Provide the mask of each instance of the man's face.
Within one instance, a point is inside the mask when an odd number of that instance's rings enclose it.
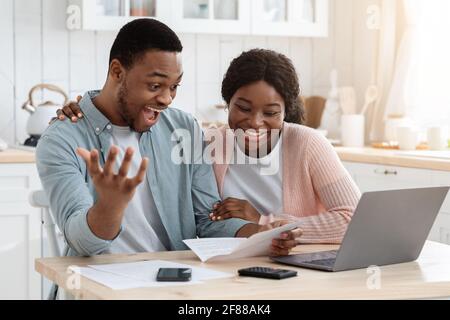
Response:
[[[160,113],[170,105],[175,97],[179,85],[182,77],[181,55],[175,52],[157,51],[148,51],[144,56],[136,60],[131,68],[126,71],[123,80],[120,82],[117,94],[118,106],[118,111],[123,120],[136,132],[143,132],[147,131],[158,121]]]

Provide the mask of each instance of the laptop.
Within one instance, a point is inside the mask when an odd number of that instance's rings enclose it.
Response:
[[[374,265],[379,266],[409,262],[417,259],[421,251],[448,192],[450,187],[434,187],[427,188],[372,192],[364,193],[359,202],[345,235],[339,250],[275,257],[270,257],[273,261],[288,265],[333,272],[364,268]]]

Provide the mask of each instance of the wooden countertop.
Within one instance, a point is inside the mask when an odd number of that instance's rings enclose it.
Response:
[[[35,153],[31,151],[20,150],[16,149],[7,149],[3,151],[0,151],[0,163],[34,163],[35,161]]]
[[[355,148],[335,147],[339,157],[343,161],[374,164],[423,169],[431,170],[450,171],[450,159],[426,157],[420,156],[414,156],[406,155],[411,152],[395,150],[389,150],[377,149],[368,147],[364,148]],[[420,154],[420,151],[416,152]]]
[[[356,148],[334,147],[338,155],[342,161],[395,166],[413,168],[433,170],[448,171],[450,172],[450,159],[421,157],[415,156],[409,156],[404,152],[396,150],[385,150],[366,147],[368,148]],[[21,150],[11,148],[4,151],[0,151],[0,163],[35,163],[35,154],[33,151]]]
[[[241,259],[225,262],[203,263],[190,251],[166,252],[94,256],[89,258],[79,257],[66,257],[38,259],[34,263],[36,271],[66,290],[68,283],[73,289],[71,273],[67,271],[69,266],[85,266],[91,264],[101,264],[131,262],[153,259],[165,260],[208,268],[233,274],[228,278],[210,280],[201,284],[164,287],[152,287],[121,290],[114,290],[81,276],[80,288],[68,290],[76,297],[83,299],[147,299],[182,300],[215,299],[232,300],[253,299],[257,300],[270,299],[298,300],[303,299],[412,299],[450,297],[450,246],[433,242],[427,242],[418,260],[413,262],[380,267],[381,287],[376,289],[367,286],[370,274],[364,269],[333,273],[285,266],[286,268],[299,271],[299,276],[288,280],[276,281],[267,279],[239,277],[236,272],[240,268],[255,266],[279,267],[282,265],[273,263],[268,257],[260,257]],[[338,246],[322,245],[303,245],[296,248],[295,252],[312,252],[336,249]]]

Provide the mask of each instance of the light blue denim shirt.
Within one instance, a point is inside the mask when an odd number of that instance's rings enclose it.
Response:
[[[57,224],[63,232],[70,249],[68,254],[88,256],[104,253],[114,240],[103,240],[96,236],[90,229],[87,222],[87,213],[96,201],[95,188],[87,170],[84,160],[76,154],[76,149],[80,146],[89,150],[96,149],[100,151],[100,162],[103,167],[110,145],[112,128],[110,122],[93,104],[91,100],[99,91],[91,91],[86,94],[79,103],[84,116],[77,124],[67,120],[53,122],[42,136],[36,149],[37,166],[43,187],[49,199],[51,209]],[[207,164],[176,164],[170,159],[173,148],[179,141],[172,141],[172,133],[177,129],[187,130],[193,137],[202,131],[193,117],[182,111],[170,108],[160,114],[160,120],[148,131],[143,133],[139,143],[141,155],[149,158],[149,165],[144,183],[148,183],[154,199],[157,211],[168,234],[171,246],[169,250],[183,250],[187,249],[182,240],[198,237],[234,237],[237,231],[248,222],[240,219],[233,219],[217,222],[210,221],[209,214],[214,203],[219,200],[216,182],[211,166]]]

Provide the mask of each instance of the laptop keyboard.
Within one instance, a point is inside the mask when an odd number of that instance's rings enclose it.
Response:
[[[327,251],[329,252],[318,253],[323,256],[319,256],[315,259],[307,262],[309,264],[321,266],[330,267],[330,268],[334,266],[336,259],[338,251],[338,250]]]
[[[324,266],[329,267],[333,267],[336,260],[336,258],[330,258],[332,259],[327,259],[315,260],[306,262],[306,263],[316,265]]]

